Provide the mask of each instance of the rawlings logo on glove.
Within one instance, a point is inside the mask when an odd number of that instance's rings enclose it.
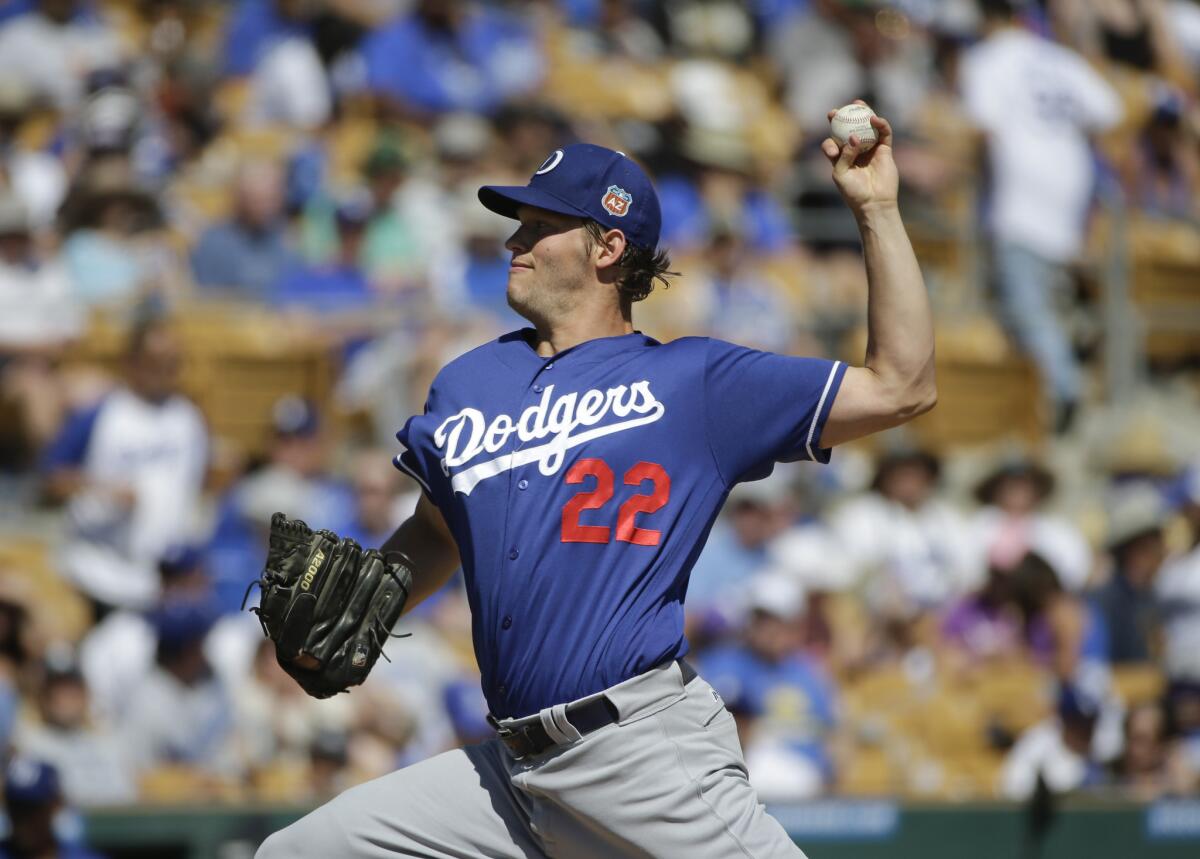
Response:
[[[404,608],[412,586],[412,564],[402,554],[390,552],[387,560],[375,549],[363,550],[356,542],[325,530],[312,531],[305,523],[277,513],[272,516],[268,553],[263,576],[255,582],[262,590],[260,606],[250,609],[257,613],[265,635],[275,643],[277,662],[309,695],[324,699],[362,683],[373,667]]]

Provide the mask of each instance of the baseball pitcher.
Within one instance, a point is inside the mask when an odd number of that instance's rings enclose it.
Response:
[[[631,309],[668,273],[669,259],[658,247],[661,217],[656,191],[642,168],[621,153],[582,142],[553,151],[525,186],[480,188],[481,204],[518,222],[509,240],[508,303],[532,324],[464,354],[442,369],[431,386],[426,407],[400,430],[396,464],[424,489],[418,509],[382,547],[369,549],[276,515],[259,614],[281,663],[311,695],[328,696],[363,681],[399,615],[439,589],[461,564],[472,611],[474,646],[496,736],[481,744],[451,751],[347,791],[264,842],[258,859],[428,857],[791,857],[804,855],[758,801],[749,783],[733,717],[686,661],[683,603],[690,571],[732,486],[763,477],[782,461],[828,461],[833,446],[913,419],[934,405],[933,333],[924,283],[898,211],[891,128],[881,117],[870,118],[879,143],[823,141],[835,181],[860,226],[869,283],[869,341],[863,366],[761,352],[698,336],[663,344],[635,330]]]

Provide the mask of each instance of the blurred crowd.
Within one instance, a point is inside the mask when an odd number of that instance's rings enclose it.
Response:
[[[1037,369],[1042,445],[930,450],[908,435],[837,453],[828,469],[789,469],[735,490],[697,566],[688,601],[693,659],[737,714],[753,780],[768,801],[877,790],[909,795],[1030,797],[1037,789],[1117,791],[1140,799],[1196,791],[1200,762],[1200,423],[1193,362],[1153,368],[1141,392],[1170,399],[1169,426],[1109,426],[1097,281],[1113,245],[1114,216],[1161,257],[1200,273],[1200,4],[1190,0],[494,0],[5,0],[0,9],[0,744],[11,761],[6,800],[82,806],[210,798],[315,802],[354,782],[488,733],[460,582],[418,609],[363,689],[328,702],[311,701],[280,671],[242,600],[262,561],[266,525],[275,509],[377,546],[415,506],[417,487],[390,466],[394,433],[421,404],[433,371],[462,350],[523,323],[505,305],[510,224],[476,203],[480,183],[522,183],[554,148],[577,138],[621,148],[651,169],[662,199],[665,244],[683,276],[638,307],[637,327],[660,339],[701,332],[764,349],[843,357],[864,323],[866,288],[855,224],[840,202],[819,149],[829,109],[861,97],[894,124],[904,211],[927,271],[939,325],[987,325]],[[994,763],[964,789],[956,763],[864,705],[872,678],[896,678],[900,698],[929,705],[1016,665],[1031,672],[1005,713],[980,713],[969,760]],[[233,393],[215,406],[185,383],[207,359],[187,327],[216,318],[211,338],[317,348],[331,378],[327,390],[239,390],[235,371],[208,384]],[[224,432],[252,416],[263,429],[256,442]],[[98,331],[119,332],[109,352],[97,348]],[[887,777],[862,779],[882,759]]]

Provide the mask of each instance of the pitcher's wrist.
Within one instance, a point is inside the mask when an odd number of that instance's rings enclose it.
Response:
[[[860,227],[869,226],[874,222],[882,220],[888,220],[899,217],[898,201],[894,199],[888,200],[874,200],[852,207],[853,214]]]

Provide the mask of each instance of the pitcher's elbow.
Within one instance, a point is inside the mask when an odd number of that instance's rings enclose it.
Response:
[[[907,392],[897,410],[897,416],[902,424],[910,421],[928,412],[934,408],[937,402],[937,390],[934,384],[930,383],[926,385],[915,386]]]
[[[932,410],[936,405],[938,401],[938,395],[935,383],[931,383],[921,392],[917,405],[917,415],[924,414]]]

